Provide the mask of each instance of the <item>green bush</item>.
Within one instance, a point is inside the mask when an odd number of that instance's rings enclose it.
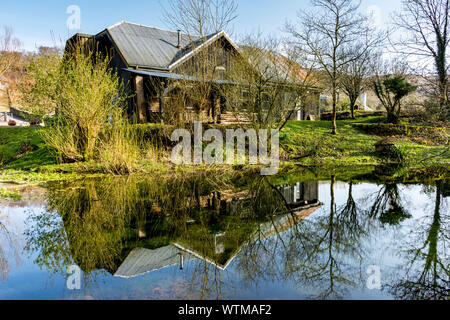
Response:
[[[139,145],[140,138],[134,132],[131,127],[120,112],[116,112],[112,117],[113,123],[99,141],[98,152],[100,161],[103,165],[106,172],[119,175],[133,173],[136,169],[137,162],[141,152]]]
[[[405,163],[407,159],[407,152],[405,148],[401,145],[392,141],[389,139],[382,139],[376,143],[375,147],[378,154],[384,159],[390,162]]]
[[[405,148],[401,145],[397,144],[395,144],[389,153],[390,160],[391,159],[401,163],[405,162],[407,158],[407,152]]]

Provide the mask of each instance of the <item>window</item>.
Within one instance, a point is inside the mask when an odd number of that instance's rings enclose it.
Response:
[[[222,66],[218,66],[214,68],[216,69],[215,70],[217,75],[217,79],[222,80],[224,79],[224,75],[226,70],[226,68]]]

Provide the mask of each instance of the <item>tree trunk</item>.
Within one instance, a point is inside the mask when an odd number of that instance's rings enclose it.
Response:
[[[335,184],[335,176],[333,175],[331,176],[330,187],[330,193],[331,201],[330,210],[330,214],[333,215],[335,211],[335,205],[336,207],[335,200],[334,186]]]
[[[354,113],[356,101],[358,99],[352,98],[350,98],[350,102],[351,118],[354,119],[355,119],[355,117]]]
[[[440,110],[439,119],[443,119],[447,116],[448,110],[447,89],[448,83],[446,65],[446,45],[442,38],[438,38],[438,42],[437,55],[435,58],[435,62],[439,80],[439,98]]]
[[[387,118],[388,122],[394,124],[398,124],[399,122],[399,117],[394,113],[396,112],[392,112],[388,111],[387,114]]]
[[[333,89],[332,95],[333,105],[332,114],[333,112],[332,121],[332,134],[337,134],[336,115],[337,96],[336,89],[336,85],[337,84],[333,83]]]

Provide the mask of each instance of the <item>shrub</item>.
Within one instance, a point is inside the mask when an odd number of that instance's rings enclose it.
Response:
[[[59,84],[57,83],[61,80],[59,76],[59,69],[61,65],[62,55],[58,52],[53,52],[55,53],[41,55],[34,57],[26,67],[27,72],[25,77],[20,81],[18,87],[20,94],[19,98],[20,98],[21,109],[27,113],[32,115],[42,121],[47,115],[55,112],[57,96],[60,93],[57,88]]]
[[[34,118],[30,120],[29,123],[31,126],[35,125],[39,125],[40,123],[39,119]]]
[[[407,152],[405,148],[401,145],[397,144],[396,143],[390,151],[389,154],[390,159],[394,160],[394,161],[402,163],[406,161],[407,157]]]
[[[391,161],[399,163],[403,163],[406,161],[407,157],[407,151],[402,145],[394,143],[394,142],[388,139],[383,139],[381,140],[375,144],[375,146],[377,153],[385,159],[389,161]]]
[[[138,136],[124,117],[117,111],[112,118],[112,124],[105,131],[99,144],[99,159],[108,173],[119,174],[126,174],[134,172],[136,168],[137,161],[141,152],[139,145],[140,140]]]
[[[108,119],[111,114],[124,107],[125,95],[123,88],[116,73],[109,68],[109,59],[89,51],[76,48],[72,55],[66,57],[61,63],[54,75],[58,80],[55,94],[53,99],[58,111],[51,129],[45,131],[44,140],[49,146],[56,150],[63,160],[82,161],[94,159],[97,155],[100,135],[108,124]]]
[[[132,130],[135,135],[139,137],[143,144],[147,145],[150,144],[155,147],[161,148],[173,146],[174,144],[171,140],[171,135],[175,127],[168,125],[164,125],[160,123],[147,123],[145,124],[133,124],[130,129]]]

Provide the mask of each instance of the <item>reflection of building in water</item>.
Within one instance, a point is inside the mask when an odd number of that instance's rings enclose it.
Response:
[[[225,242],[226,233],[224,232],[222,232],[220,233],[214,235],[215,242],[214,240],[215,253],[217,254],[221,254],[225,252],[225,247],[224,240]]]
[[[299,182],[293,185],[282,187],[280,191],[281,191],[288,204],[301,205],[314,203],[318,201],[318,182],[310,181],[312,182]]]
[[[133,196],[117,207],[118,211],[111,215],[109,197],[103,198],[94,185],[88,184],[89,188],[80,188],[75,191],[71,199],[76,199],[81,206],[64,206],[58,207],[63,220],[65,230],[73,261],[85,272],[102,269],[118,276],[129,277],[159,269],[195,258],[201,259],[222,269],[226,268],[245,244],[251,242],[255,237],[262,238],[271,236],[275,229],[280,232],[289,228],[316,210],[321,205],[318,201],[318,182],[297,183],[289,186],[275,187],[264,181],[246,190],[235,191],[231,190],[212,191],[208,188],[191,190],[174,194],[162,194],[156,193],[148,196],[144,187],[141,192],[129,193]],[[180,257],[179,252],[185,252]]]
[[[289,209],[274,216],[267,214],[265,220],[248,220],[252,209],[248,192],[232,193],[221,193],[215,192],[211,195],[202,197],[201,201],[202,205],[218,212],[213,223],[208,226],[210,230],[204,230],[195,219],[188,224],[184,233],[174,238],[169,245],[152,250],[140,247],[138,242],[114,273],[115,276],[129,278],[170,266],[180,264],[182,269],[182,264],[195,258],[201,259],[221,269],[226,269],[244,245],[255,239],[262,239],[287,230],[317,210],[321,205],[318,201],[318,182],[304,182],[278,188],[278,189]],[[142,229],[142,224],[138,224],[139,237],[150,233]]]
[[[247,242],[242,243],[227,255],[227,260],[222,264],[217,258],[202,254],[202,248],[197,251],[195,247],[189,247],[183,244],[175,242],[171,245],[155,249],[137,248],[133,249],[118,268],[114,276],[126,278],[131,278],[164,268],[176,265],[180,265],[180,269],[183,269],[184,262],[197,258],[207,262],[222,270],[226,269]],[[260,240],[274,235],[287,230],[303,219],[304,219],[321,207],[321,204],[317,203],[308,206],[295,212],[289,213],[279,217],[272,221],[261,224],[257,230],[250,235],[248,242],[256,238]],[[223,254],[225,250],[223,243],[227,235],[224,233],[214,235],[215,241],[215,254]]]
[[[158,270],[169,266],[178,265],[182,266],[184,262],[192,259],[195,257],[187,253],[182,251],[173,245],[170,245],[153,250],[145,248],[136,248],[131,251],[113,275],[116,276],[126,278],[135,277],[149,272]]]

